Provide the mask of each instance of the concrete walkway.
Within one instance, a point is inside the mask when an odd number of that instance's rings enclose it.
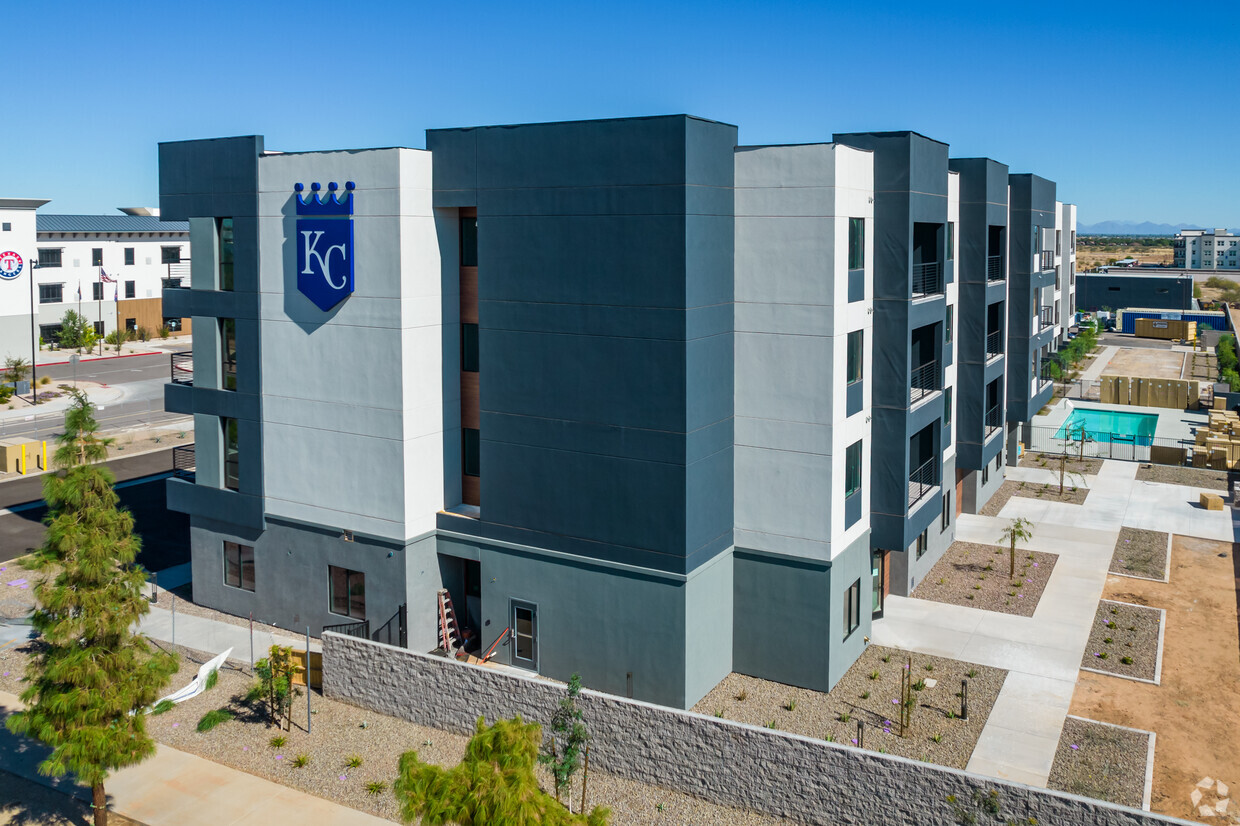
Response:
[[[1021,617],[912,598],[888,597],[884,618],[873,623],[872,642],[1007,669],[1009,673],[966,768],[971,772],[1045,787],[1075,687],[1080,664],[1107,576],[1112,552],[1122,525],[1232,541],[1236,533],[1231,510],[1208,512],[1196,506],[1199,489],[1135,481],[1138,463],[1107,461],[1097,476],[1084,477],[1091,492],[1083,506],[1018,497],[1011,498],[997,517],[962,515],[957,522],[957,541],[1001,545],[1001,532],[1016,515],[1033,521],[1033,539],[1021,547],[1060,555],[1033,617]],[[1015,481],[1050,482],[1046,469],[1008,467],[1008,478]]]
[[[1107,346],[1102,349],[1101,354],[1079,375],[1078,381],[1094,381],[1098,380],[1105,370],[1113,356],[1121,349],[1117,346]]]
[[[251,640],[249,628],[218,620],[177,612],[174,629],[173,615],[170,609],[171,595],[160,590],[160,605],[151,607],[150,613],[141,620],[138,630],[152,639],[187,647],[211,654],[218,654],[229,648],[233,649],[231,661],[249,662]],[[296,651],[304,651],[306,642],[304,631],[300,636],[292,631],[286,634],[272,633],[263,626],[256,625],[253,634],[253,650],[255,660],[264,658],[272,645],[292,646]],[[321,651],[321,642],[312,639],[310,646],[312,651]]]
[[[143,763],[114,773],[105,784],[110,808],[130,818],[154,826],[225,826],[232,824],[290,823],[353,826],[376,826],[390,822],[163,745],[159,744],[155,755]],[[89,791],[61,780],[39,776],[37,766],[48,753],[41,743],[16,737],[0,726],[0,763],[5,770],[40,784],[89,799]],[[0,713],[5,717],[22,707],[17,696],[0,691]]]

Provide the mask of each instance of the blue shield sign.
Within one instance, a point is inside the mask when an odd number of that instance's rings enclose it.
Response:
[[[320,184],[312,184],[312,195],[306,197],[301,194],[304,188],[299,182],[296,186],[296,212],[297,284],[300,291],[323,312],[330,311],[354,291],[354,259],[353,212],[354,182],[346,182],[346,194],[341,198],[337,193],[337,183],[328,184],[329,192],[325,197],[319,194]]]

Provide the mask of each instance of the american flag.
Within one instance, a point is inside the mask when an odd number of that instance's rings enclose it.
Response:
[[[106,283],[115,283],[116,279],[108,275],[104,269],[100,266],[99,272],[100,280]]]

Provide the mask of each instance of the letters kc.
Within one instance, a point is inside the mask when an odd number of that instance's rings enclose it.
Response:
[[[304,198],[302,184],[296,184],[296,212],[297,282],[299,290],[322,311],[331,310],[352,293],[354,289],[353,221],[350,216],[353,212],[354,182],[346,182],[347,193],[342,199],[336,194],[337,183],[328,183],[330,194],[325,197],[319,195],[320,184],[314,183],[310,186],[314,194]]]

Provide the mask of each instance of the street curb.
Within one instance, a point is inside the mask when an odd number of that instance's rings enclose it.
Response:
[[[160,355],[164,351],[151,351],[149,352],[124,354],[112,356],[100,356],[91,358],[86,360],[88,362],[93,362],[143,356]],[[36,367],[42,367],[59,366],[71,364],[71,361],[63,361],[59,362],[48,362],[36,365]],[[79,366],[83,362],[79,360]]]

